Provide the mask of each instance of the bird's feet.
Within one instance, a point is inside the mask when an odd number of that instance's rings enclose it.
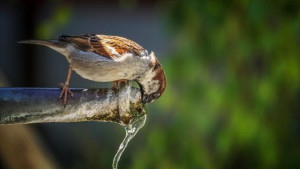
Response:
[[[114,81],[113,84],[113,89],[118,90],[120,89],[119,84],[123,82],[123,83],[128,84],[128,80],[122,79],[120,80]]]
[[[63,87],[59,97],[59,99],[62,99],[63,97],[64,108],[66,106],[67,102],[68,95],[69,93],[72,98],[74,97],[74,96],[72,92],[71,92],[69,88],[69,84],[67,83],[61,85],[63,86]]]

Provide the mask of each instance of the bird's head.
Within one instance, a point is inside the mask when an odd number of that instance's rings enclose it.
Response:
[[[142,93],[142,102],[145,104],[150,103],[157,99],[162,95],[165,90],[166,86],[166,77],[163,69],[161,65],[155,56],[154,52],[151,52],[150,55],[150,69],[142,76],[137,79],[138,84],[139,83]]]

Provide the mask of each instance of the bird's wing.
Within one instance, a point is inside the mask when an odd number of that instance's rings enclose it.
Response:
[[[77,48],[81,50],[94,52],[100,55],[110,59],[114,59],[119,57],[126,53],[131,53],[137,56],[142,56],[143,52],[145,52],[145,49],[138,44],[128,39],[122,37],[105,35],[89,34],[80,34],[82,35],[68,36],[64,35],[59,37],[59,40],[68,42]]]

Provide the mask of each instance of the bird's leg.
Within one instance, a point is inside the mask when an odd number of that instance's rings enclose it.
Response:
[[[63,97],[64,105],[65,106],[66,106],[68,94],[70,94],[71,97],[73,97],[73,93],[69,90],[69,83],[72,71],[72,67],[69,67],[69,69],[66,81],[64,85],[63,84],[63,88],[60,95],[59,99],[62,99]]]
[[[113,84],[113,88],[118,90],[119,89],[119,85],[121,82],[125,82],[123,83],[128,84],[128,80],[122,79],[120,80],[114,81]]]

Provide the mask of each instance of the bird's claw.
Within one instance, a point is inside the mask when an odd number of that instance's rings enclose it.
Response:
[[[113,83],[113,87],[112,88],[118,91],[120,88],[120,83],[123,83],[128,84],[128,80],[121,79],[121,80],[114,81]]]
[[[66,106],[67,102],[68,95],[69,93],[72,98],[74,97],[74,96],[72,92],[70,91],[69,86],[70,85],[66,84],[64,85],[63,86],[63,87],[59,97],[59,99],[62,99],[63,97],[64,108]]]

